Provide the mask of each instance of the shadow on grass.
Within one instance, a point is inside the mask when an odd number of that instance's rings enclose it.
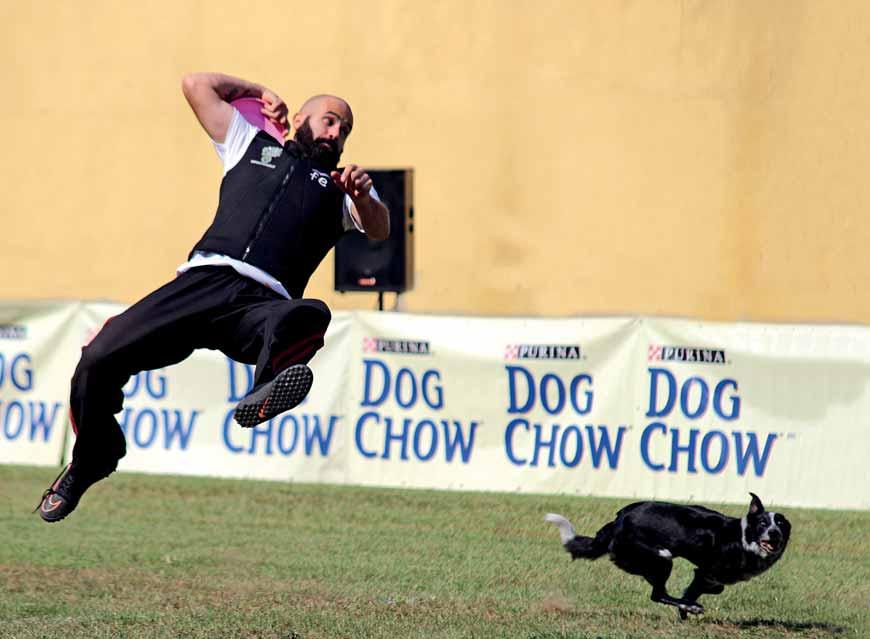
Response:
[[[810,631],[823,632],[829,635],[836,635],[845,632],[847,628],[829,623],[825,622],[804,622],[769,619],[754,618],[741,621],[728,622],[724,621],[716,621],[716,625],[728,626],[738,629],[746,629],[763,627],[780,628],[794,632],[801,632]]]

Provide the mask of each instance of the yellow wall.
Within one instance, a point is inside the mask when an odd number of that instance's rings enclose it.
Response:
[[[0,156],[1,298],[105,298],[131,302],[168,279],[210,221],[215,207],[221,165],[180,94],[180,76],[191,70],[219,70],[270,85],[293,107],[312,93],[335,92],[349,99],[357,121],[343,159],[374,167],[414,166],[416,173],[416,289],[402,298],[401,309],[415,312],[560,315],[640,313],[722,319],[870,322],[870,296],[863,294],[870,277],[870,187],[863,174],[870,158],[870,4],[863,0],[734,2],[703,0],[572,1],[372,0],[311,3],[213,0],[160,2],[0,2],[3,152]],[[320,268],[307,292],[338,308],[372,308],[374,296],[333,294],[331,256]]]

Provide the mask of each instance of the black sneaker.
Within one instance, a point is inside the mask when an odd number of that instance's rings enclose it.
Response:
[[[50,523],[59,521],[67,516],[74,510],[85,491],[96,482],[108,476],[112,472],[85,472],[69,464],[58,476],[49,488],[45,491],[37,508],[42,519]]]
[[[299,364],[290,367],[281,372],[274,380],[253,391],[240,401],[236,407],[234,418],[241,426],[249,428],[266,421],[279,414],[291,409],[296,406],[306,397],[313,383],[313,373],[307,365]]]

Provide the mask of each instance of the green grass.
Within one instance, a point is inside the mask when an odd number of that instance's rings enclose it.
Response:
[[[783,560],[763,576],[702,599],[707,613],[680,624],[673,609],[649,601],[646,582],[617,570],[608,560],[572,562],[559,544],[557,531],[542,519],[547,511],[563,512],[581,532],[595,532],[627,500],[379,489],[120,474],[94,486],[67,520],[50,526],[30,512],[55,473],[52,469],[0,465],[0,638],[276,638],[366,637],[413,638],[493,637],[543,639],[849,637],[870,638],[870,513],[784,509],[793,524],[792,542]],[[678,594],[691,578],[691,566],[677,561],[669,590]],[[743,509],[726,505],[721,510],[738,516]]]

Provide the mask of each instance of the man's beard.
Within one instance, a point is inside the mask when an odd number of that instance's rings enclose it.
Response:
[[[304,156],[310,159],[315,163],[325,168],[333,169],[337,167],[341,154],[336,141],[331,139],[323,138],[314,139],[312,130],[309,123],[309,115],[297,129],[294,139],[301,148]]]

